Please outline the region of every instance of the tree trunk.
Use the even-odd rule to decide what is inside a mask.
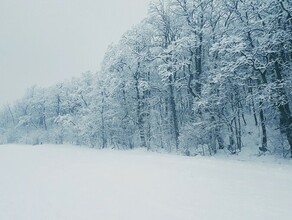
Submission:
[[[286,134],[287,140],[289,144],[290,148],[291,156],[292,159],[292,121],[291,112],[289,104],[289,101],[284,87],[279,86],[278,93],[280,94],[278,94],[281,100],[277,103],[280,115],[280,128],[281,132]],[[275,65],[274,63],[275,69],[276,78],[279,84],[283,82],[283,78],[281,73],[281,69],[278,61],[275,61]]]
[[[144,113],[141,111],[145,110],[143,108],[143,100],[141,98],[139,88],[139,74],[138,71],[135,75],[135,86],[137,102],[137,114],[138,122],[137,120],[139,132],[141,144],[141,147],[146,147],[146,141],[144,127]]]
[[[260,113],[259,111],[260,118],[260,122],[262,133],[262,145],[259,149],[263,152],[266,152],[267,150],[267,133],[265,124],[264,113],[262,108],[260,107]],[[264,103],[260,102],[259,105],[261,106]]]
[[[176,150],[178,150],[179,144],[179,133],[178,120],[177,116],[175,100],[174,95],[173,77],[174,76],[169,76],[169,102],[172,115],[173,122],[174,134],[175,138],[175,142]]]
[[[102,128],[101,128],[102,130],[102,148],[106,148],[107,144],[107,141],[105,131],[105,127],[104,112],[104,93],[102,90],[101,94],[102,96],[102,100],[101,115],[101,122],[102,126],[101,124]]]

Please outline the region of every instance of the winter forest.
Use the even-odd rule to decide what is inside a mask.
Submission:
[[[148,16],[130,30],[126,31],[119,41],[109,46],[98,73],[85,72],[79,77],[47,88],[33,87],[28,89],[23,98],[12,104],[1,106],[0,111],[0,144],[17,143],[34,145],[43,143],[83,145],[94,148],[112,148],[123,149],[144,148],[157,151],[175,152],[189,156],[200,155],[213,155],[222,149],[229,154],[238,154],[246,148],[252,149],[260,154],[268,153],[284,157],[292,157],[292,73],[292,0],[160,0],[152,2],[149,6]]]

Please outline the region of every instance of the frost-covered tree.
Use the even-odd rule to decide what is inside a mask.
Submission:
[[[126,32],[116,44],[110,45],[104,57],[100,71],[96,74],[84,73],[81,77],[46,88],[31,87],[22,99],[13,105],[3,106],[0,110],[0,143],[17,142],[36,144],[41,142],[82,144],[93,147],[106,147],[125,148],[144,147],[155,150],[161,148],[183,152],[188,155],[202,154],[211,155],[223,149],[227,149],[233,154],[239,153],[253,138],[255,151],[278,153],[280,148],[284,156],[292,155],[291,76],[292,44],[292,4],[290,0],[161,0],[157,0],[150,3],[148,15],[143,21]],[[280,146],[274,144],[281,139],[285,140]]]

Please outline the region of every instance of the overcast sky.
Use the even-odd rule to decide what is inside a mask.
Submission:
[[[80,75],[80,73],[90,70],[95,73],[98,68],[108,45],[112,42],[117,42],[122,34],[134,25],[138,23],[146,16],[148,7],[150,0],[0,0],[0,104],[10,103],[23,95],[27,88],[34,85],[45,86],[49,86],[69,78]]]

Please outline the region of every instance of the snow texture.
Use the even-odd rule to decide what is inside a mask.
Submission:
[[[34,146],[2,145],[0,151],[0,219],[7,220],[87,220],[91,219],[110,220],[213,220],[260,220],[291,219],[292,189],[292,167],[290,161],[281,165],[274,162],[251,162],[213,158],[187,157],[154,153],[142,150],[126,151],[98,150],[80,147],[45,145]]]

